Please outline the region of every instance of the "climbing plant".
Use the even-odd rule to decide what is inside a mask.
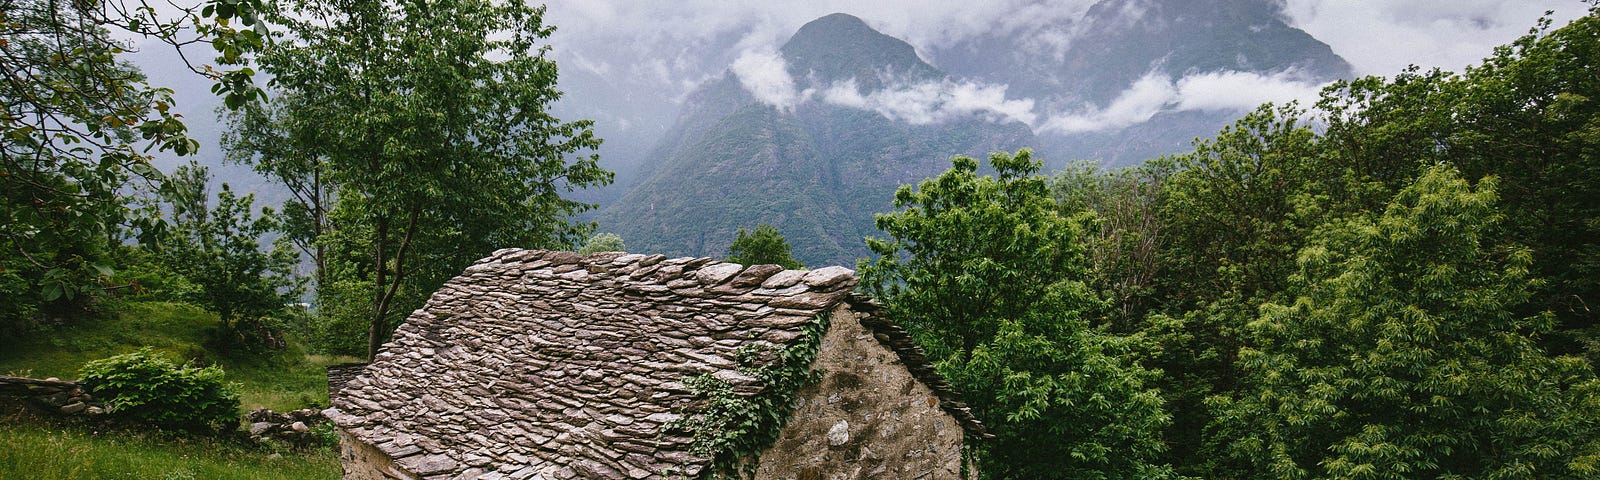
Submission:
[[[686,383],[697,398],[703,400],[700,407],[668,425],[665,431],[686,431],[692,435],[690,453],[712,459],[702,478],[724,479],[753,478],[761,453],[776,442],[792,411],[800,388],[817,380],[819,373],[809,368],[816,358],[822,338],[829,324],[829,316],[825,313],[801,327],[803,335],[786,346],[767,344],[751,344],[740,348],[736,354],[737,372],[759,379],[763,388],[753,395],[738,395],[731,384],[708,373],[688,378]]]

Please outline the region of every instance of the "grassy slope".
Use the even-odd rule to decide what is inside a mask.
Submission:
[[[229,380],[240,384],[242,412],[261,406],[281,411],[327,404],[325,366],[357,359],[309,355],[292,340],[289,348],[268,358],[241,359],[205,348],[206,332],[217,325],[217,317],[189,304],[165,302],[123,302],[112,308],[117,313],[25,338],[0,338],[0,374],[76,379],[79,367],[85,362],[150,346],[174,359],[213,362],[223,367]],[[160,439],[128,434],[110,434],[46,427],[16,416],[0,418],[0,478],[93,479],[139,478],[144,479],[260,478],[267,479],[337,478],[340,472],[336,455],[332,450],[280,454],[208,440]]]
[[[0,478],[61,479],[142,479],[161,480],[200,479],[336,479],[341,475],[336,453],[330,449],[294,454],[276,454],[208,440],[164,440],[124,434],[97,433],[75,429],[57,430],[34,425],[0,422]]]
[[[333,357],[305,354],[297,344],[266,359],[241,359],[208,350],[204,345],[207,330],[216,326],[218,321],[214,315],[188,304],[167,302],[125,302],[114,308],[118,311],[107,318],[87,320],[58,331],[35,334],[29,338],[0,340],[0,374],[76,379],[79,367],[87,361],[132,351],[148,346],[175,359],[215,362],[224,369],[229,380],[240,384],[243,410],[264,407],[280,411],[327,404],[325,367],[332,364],[359,360],[352,357]]]

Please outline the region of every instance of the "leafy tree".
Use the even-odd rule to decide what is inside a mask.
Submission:
[[[599,145],[587,121],[559,122],[545,107],[558,98],[555,67],[539,43],[554,29],[542,23],[543,10],[522,3],[479,0],[356,1],[348,2],[291,1],[274,19],[289,28],[262,57],[262,66],[288,101],[256,118],[266,120],[241,134],[258,136],[240,145],[282,144],[289,149],[258,158],[282,181],[331,186],[333,199],[315,243],[331,250],[324,259],[326,280],[318,288],[324,304],[339,303],[338,312],[365,311],[369,358],[392,330],[397,313],[409,311],[445,280],[498,246],[569,248],[593,227],[570,223],[570,217],[593,206],[562,198],[561,192],[610,182],[612,175],[598,167],[596,156],[571,157]]]
[[[1532,275],[1546,280],[1518,310],[1526,315],[1550,310],[1559,321],[1558,334],[1540,339],[1548,347],[1567,353],[1586,352],[1592,363],[1600,358],[1600,314],[1596,314],[1600,296],[1600,221],[1600,181],[1600,156],[1593,154],[1600,140],[1600,79],[1593,74],[1600,65],[1600,15],[1592,6],[1590,14],[1556,30],[1545,18],[1528,35],[1495,50],[1494,55],[1459,75],[1442,72],[1410,70],[1391,79],[1365,78],[1336,85],[1320,104],[1330,124],[1326,135],[1341,169],[1366,174],[1393,194],[1411,182],[1421,172],[1440,162],[1456,166],[1468,179],[1494,175],[1501,180],[1500,204],[1507,218],[1501,226],[1510,240],[1533,251]]]
[[[1581,358],[1547,356],[1534,341],[1553,327],[1550,314],[1524,316],[1513,312],[1540,283],[1529,277],[1529,250],[1493,244],[1500,218],[1496,210],[1497,180],[1488,177],[1474,189],[1452,168],[1438,165],[1400,192],[1381,214],[1366,215],[1319,229],[1299,256],[1299,271],[1291,280],[1292,303],[1263,305],[1259,318],[1248,326],[1259,346],[1242,349],[1240,361],[1248,387],[1235,394],[1210,400],[1219,413],[1212,427],[1219,457],[1217,475],[1283,478],[1591,478],[1600,473],[1600,404],[1595,404],[1600,382]]]
[[[324,128],[312,118],[292,117],[288,112],[315,108],[304,104],[305,98],[299,95],[283,95],[275,98],[273,102],[249,104],[230,115],[230,130],[224,132],[222,141],[227,151],[229,161],[252,165],[257,172],[284,185],[292,196],[283,203],[280,231],[303,255],[311,260],[314,270],[313,279],[319,288],[327,283],[327,243],[319,240],[330,228],[328,216],[334,200],[327,155],[319,148]],[[284,142],[280,135],[296,139]]]
[[[204,167],[192,163],[177,169],[160,190],[174,220],[158,249],[166,266],[199,287],[188,299],[219,315],[227,341],[235,345],[281,347],[282,340],[263,319],[280,312],[298,296],[298,283],[291,273],[297,259],[290,248],[280,242],[272,251],[262,251],[258,238],[280,227],[272,209],[263,208],[259,217],[252,218],[253,194],[238,196],[223,182],[214,207],[208,204],[206,191],[209,175]]]
[[[877,215],[876,223],[889,239],[868,238],[868,245],[880,258],[859,265],[865,289],[885,303],[893,316],[905,324],[996,438],[974,444],[983,476],[995,478],[1150,478],[1170,475],[1170,469],[1149,463],[1163,450],[1156,434],[1168,421],[1158,394],[1147,386],[1156,373],[1139,367],[1126,355],[1135,339],[1107,335],[1092,327],[1085,313],[1103,308],[1085,282],[1082,217],[1063,217],[1029,150],[1013,155],[998,153],[989,158],[997,176],[979,176],[977,160],[955,156],[952,168],[935,178],[899,188],[895,195],[896,212]]]
[[[802,264],[792,257],[789,243],[776,228],[768,224],[761,224],[748,233],[743,227],[739,229],[735,239],[729,247],[727,261],[745,265],[775,264],[787,269],[799,269],[804,268]]]
[[[602,232],[593,235],[588,238],[577,252],[585,255],[598,252],[616,252],[625,251],[626,247],[622,238],[618,235],[612,233]]]
[[[218,65],[239,65],[260,45],[262,24],[255,22],[260,0],[212,0],[174,16],[162,16],[146,2],[70,2],[47,0],[0,0],[0,95],[0,229],[0,292],[21,305],[14,314],[30,311],[29,305],[76,299],[97,292],[111,275],[108,253],[119,240],[123,223],[152,228],[156,221],[131,215],[128,195],[135,180],[158,184],[163,176],[149,164],[150,151],[191,154],[200,146],[186,135],[186,126],[171,110],[173,91],[149,85],[139,71],[121,59],[130,47],[112,33],[131,34],[175,47],[193,43],[210,43],[218,53]],[[214,89],[233,106],[257,97],[249,68],[189,67],[219,82]]]
[[[1157,159],[1140,166],[1104,172],[1092,164],[1078,164],[1055,174],[1050,179],[1053,196],[1066,214],[1089,212],[1094,214],[1087,237],[1090,280],[1089,284],[1112,304],[1111,325],[1115,331],[1127,333],[1139,330],[1145,316],[1155,307],[1154,288],[1159,270],[1166,225],[1160,215],[1163,181],[1175,171],[1175,164],[1168,159]]]

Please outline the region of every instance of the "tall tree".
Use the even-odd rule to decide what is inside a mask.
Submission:
[[[978,176],[976,160],[956,156],[952,168],[936,178],[901,187],[895,195],[896,212],[877,215],[876,223],[890,238],[868,238],[868,245],[880,258],[860,265],[864,288],[886,304],[891,313],[910,330],[997,438],[976,444],[982,476],[1005,479],[1104,478],[1156,478],[1170,474],[1170,469],[1150,464],[1163,448],[1157,436],[1168,420],[1158,394],[1147,386],[1155,374],[1138,366],[1128,353],[1133,339],[1106,335],[1093,327],[1085,314],[1103,308],[1086,283],[1082,219],[1063,216],[1029,150],[1013,155],[998,153],[989,158],[997,176]]]
[[[344,295],[340,302],[365,305],[369,358],[393,328],[395,312],[408,311],[447,278],[495,248],[509,245],[570,249],[592,226],[571,224],[570,217],[593,206],[562,198],[563,191],[610,182],[611,174],[597,167],[597,157],[577,155],[599,145],[587,121],[560,122],[545,108],[561,95],[555,88],[557,71],[540,42],[554,30],[542,22],[543,10],[518,1],[460,0],[358,0],[350,2],[293,1],[275,18],[290,28],[261,59],[265,70],[274,76],[273,85],[289,99],[264,127],[245,129],[261,137],[243,144],[281,143],[295,150],[260,160],[294,159],[307,166],[286,168],[277,177],[311,184],[310,175],[326,175],[325,184],[335,186],[327,225],[317,241],[344,255],[347,268],[327,274],[343,276],[319,286],[319,295]],[[313,123],[320,129],[308,135],[303,126]]]
[[[1533,253],[1533,274],[1546,280],[1519,310],[1526,315],[1549,310],[1559,321],[1558,334],[1545,337],[1545,345],[1563,352],[1585,352],[1592,361],[1600,361],[1600,221],[1600,181],[1600,154],[1600,78],[1593,74],[1600,66],[1600,10],[1592,6],[1589,14],[1557,29],[1545,18],[1524,37],[1497,49],[1493,56],[1459,74],[1411,70],[1389,79],[1365,78],[1336,85],[1320,104],[1329,122],[1326,138],[1335,148],[1338,169],[1366,174],[1393,193],[1406,185],[1422,171],[1440,162],[1456,166],[1468,179],[1493,175],[1501,179],[1501,205],[1508,219],[1501,226],[1512,241],[1529,247]]]
[[[0,155],[0,277],[8,284],[38,290],[2,292],[14,303],[45,302],[96,291],[111,271],[105,253],[123,224],[135,224],[153,232],[159,221],[133,216],[128,195],[135,180],[157,185],[163,176],[149,164],[151,150],[190,154],[199,147],[172,108],[173,91],[150,85],[138,70],[121,59],[133,47],[115,35],[132,35],[177,47],[193,43],[212,43],[220,65],[237,65],[262,43],[256,16],[260,0],[211,0],[177,15],[165,16],[141,0],[116,2],[33,0],[0,0]],[[191,69],[219,81],[215,89],[234,107],[256,96],[249,69],[192,65]]]
[[[775,227],[762,223],[752,231],[747,232],[744,228],[739,228],[734,241],[729,245],[727,261],[747,265],[774,264],[789,269],[800,269],[804,266],[792,257],[790,247],[787,241]]]
[[[1319,230],[1299,256],[1299,271],[1291,280],[1292,303],[1267,304],[1249,328],[1258,346],[1242,350],[1240,361],[1248,388],[1210,400],[1219,413],[1212,427],[1217,454],[1216,475],[1285,478],[1590,478],[1600,475],[1600,404],[1594,403],[1600,383],[1582,358],[1546,356],[1534,340],[1552,329],[1550,314],[1524,316],[1515,312],[1541,282],[1529,277],[1530,255],[1526,248],[1496,245],[1497,183],[1491,176],[1473,189],[1452,167],[1438,165],[1400,192],[1382,213],[1330,224]]]

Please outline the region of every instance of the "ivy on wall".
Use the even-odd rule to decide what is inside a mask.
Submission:
[[[798,391],[804,386],[817,380],[821,373],[811,369],[829,324],[829,315],[825,313],[801,327],[802,336],[782,348],[769,344],[751,344],[740,348],[736,354],[737,372],[759,379],[763,389],[752,395],[735,394],[735,386],[708,373],[689,378],[685,382],[700,401],[695,409],[667,426],[666,431],[685,431],[692,435],[690,453],[711,459],[711,465],[702,473],[701,478],[722,479],[753,478],[761,453],[775,443],[795,406]]]

